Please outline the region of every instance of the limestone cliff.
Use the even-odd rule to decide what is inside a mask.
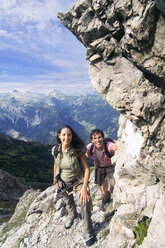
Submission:
[[[165,39],[165,1],[137,0],[138,1],[125,0],[78,0],[72,8],[67,13],[59,13],[58,17],[65,26],[83,43],[86,48],[86,57],[90,62],[89,73],[91,81],[98,92],[116,109],[121,113],[119,134],[120,142],[120,147],[116,155],[116,173],[115,171],[116,184],[114,194],[114,205],[116,212],[109,226],[110,230],[109,240],[105,242],[105,247],[117,248],[122,247],[134,247],[135,243],[135,238],[134,229],[140,221],[147,218],[151,219],[147,236],[141,246],[146,248],[153,247],[165,247],[165,213],[163,210],[165,203],[164,182],[165,184],[165,123],[164,119],[165,113],[165,97],[164,93],[165,85],[165,47],[164,43]]]

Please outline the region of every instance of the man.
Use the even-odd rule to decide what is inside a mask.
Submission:
[[[118,148],[118,142],[114,143],[111,139],[104,139],[104,134],[102,130],[98,129],[94,129],[93,131],[92,129],[90,136],[92,143],[88,144],[87,147],[86,157],[92,157],[94,161],[95,171],[95,183],[99,185],[103,196],[102,204],[101,208],[103,210],[106,203],[110,202],[111,194],[113,190],[114,184],[114,175],[113,177],[114,169],[114,164],[113,166],[111,162],[111,158],[115,153],[115,152]],[[110,189],[109,191],[109,183],[111,180]]]

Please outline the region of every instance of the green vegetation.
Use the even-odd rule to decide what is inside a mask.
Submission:
[[[22,177],[26,179],[27,181],[36,182],[52,182],[53,172],[53,158],[51,154],[51,146],[47,145],[42,145],[38,143],[32,142],[28,142],[17,140],[1,134],[0,137],[0,157],[1,169],[2,169],[10,173],[14,176],[18,177]]]
[[[5,225],[2,230],[2,237],[4,234],[4,238],[2,242],[3,243],[4,243],[7,237],[8,232],[12,229],[14,228],[14,229],[20,226],[24,223],[27,212],[28,212],[29,206],[23,209],[23,210],[12,223],[11,221],[10,223]]]
[[[4,223],[9,221],[10,217],[14,214],[15,208],[17,204],[17,202],[11,202],[0,200],[0,205],[1,209],[2,209],[4,210],[5,208],[5,213],[4,217],[1,217],[0,220],[0,225]],[[1,215],[1,210],[0,213]],[[3,212],[2,213],[3,215]]]
[[[90,167],[90,173],[92,173],[95,169],[96,168],[89,163]]]
[[[141,245],[142,244],[144,239],[147,235],[148,229],[151,222],[151,219],[150,219],[146,217],[144,218],[143,219],[143,220],[139,222],[137,227],[135,227],[134,232],[136,236],[136,243],[137,245]]]
[[[0,200],[0,207],[6,210],[8,214],[13,214],[16,206],[17,202],[10,202],[8,201]]]
[[[94,192],[91,197],[92,199],[92,201],[94,201],[96,193],[97,192]]]
[[[89,132],[90,135],[91,130],[96,128],[96,126],[91,124],[88,122],[83,120],[83,121],[80,122],[81,125],[85,127],[86,131]],[[78,120],[77,119],[77,121],[78,121]]]
[[[17,241],[16,247],[19,247],[21,243],[24,239],[29,237],[29,232],[26,232],[25,234],[20,237]]]
[[[106,229],[101,232],[101,237],[105,240],[110,232],[110,230],[108,229]]]
[[[25,196],[24,194],[24,199],[22,199],[22,201],[25,200],[23,206],[21,202],[17,204],[15,213],[9,221],[8,223],[4,223],[1,230],[1,241],[3,244],[10,235],[10,230],[13,234],[13,230],[15,233],[26,221],[26,216],[30,206],[36,197],[36,192],[35,192],[32,190],[29,191],[26,191]],[[28,237],[29,233],[27,232],[26,231],[23,235],[19,236],[19,238],[16,237],[17,243],[13,244],[12,248],[13,247],[17,248],[24,238]],[[5,207],[7,203],[3,203],[3,200],[2,203],[4,207]]]
[[[9,221],[11,217],[12,216],[6,216],[8,217],[4,217],[0,218],[0,225],[1,225]]]
[[[70,118],[76,121],[85,127],[85,130],[90,134],[91,130],[94,128],[98,128],[103,130],[106,137],[110,137],[116,140],[117,136],[118,124],[119,112],[118,112],[104,100],[101,96],[97,94],[98,95],[87,95],[79,97],[75,97],[65,96],[65,97],[62,102],[65,107],[64,106],[65,112],[67,112],[68,113]],[[90,142],[89,134],[87,139],[83,138],[86,143]],[[80,135],[80,137],[83,137],[83,136]],[[75,131],[79,131],[77,130],[75,129]]]

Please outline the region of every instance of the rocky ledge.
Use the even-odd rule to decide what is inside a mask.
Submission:
[[[55,186],[51,186],[42,192],[38,190],[28,189],[20,199],[14,214],[8,222],[0,226],[0,247],[5,248],[33,248],[31,247],[40,248],[72,248],[74,247],[85,248],[86,246],[84,242],[81,223],[81,217],[79,213],[79,208],[77,208],[78,212],[78,215],[71,228],[66,230],[64,226],[67,217],[65,214],[65,203],[60,194],[58,194]],[[111,203],[104,212],[100,210],[101,201],[102,197],[99,188],[93,182],[93,174],[92,172],[91,181],[91,195],[93,202],[92,218],[93,222],[94,232],[97,237],[97,242],[91,247],[102,247],[109,233],[108,225],[114,213],[112,205]]]

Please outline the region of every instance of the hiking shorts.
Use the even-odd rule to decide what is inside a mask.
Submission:
[[[113,177],[114,171],[114,165],[107,167],[96,167],[95,170],[95,183],[99,185],[99,186],[103,186],[101,185],[103,184],[105,180],[109,180]]]

